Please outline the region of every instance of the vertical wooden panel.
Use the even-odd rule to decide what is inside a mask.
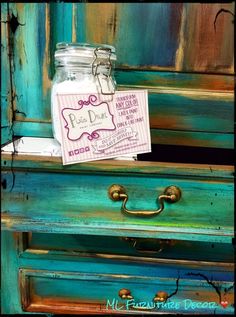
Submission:
[[[10,73],[9,57],[10,51],[9,53],[10,46],[9,48],[8,27],[9,29],[7,10],[7,4],[1,4],[1,144],[5,143],[11,139],[11,132],[10,128],[12,123],[11,102],[11,94]]]
[[[181,23],[182,4],[167,4],[149,3],[145,4],[131,3],[103,3],[93,4],[86,4],[86,38],[88,42],[95,43],[105,43],[113,45],[116,47],[118,59],[117,63],[118,67],[134,67],[159,68],[174,69],[175,63],[175,56],[178,45],[178,35]]]
[[[186,16],[186,21],[184,29],[184,56],[183,71],[213,72],[217,73],[218,72],[233,73],[234,31],[234,26],[232,22],[233,18],[231,14],[222,12],[218,17],[216,23],[216,32],[214,28],[214,23],[217,12],[222,8],[229,10],[234,11],[234,3],[216,4],[203,4],[190,3],[185,4]]]
[[[17,97],[16,100],[16,109],[20,112],[16,118],[19,121],[28,121],[51,122],[50,101],[51,80],[54,74],[54,55],[56,43],[64,41],[72,42],[72,4],[57,3],[57,4],[38,3],[18,4],[11,4],[11,10],[18,17],[18,21],[22,24],[17,29],[14,35],[14,68],[13,81]]]
[[[42,3],[38,4],[34,3],[28,4],[14,4],[16,12],[19,22],[24,24],[18,27],[14,35],[14,74],[13,74],[15,90],[17,96],[16,109],[23,113],[18,115],[17,120],[24,120],[46,120],[50,120],[50,113],[43,105],[47,103],[48,94],[46,94],[43,85],[45,84],[49,90],[50,84],[47,79],[44,84],[45,75],[43,73],[43,66],[45,58],[46,40],[46,31],[45,27],[46,21],[46,3]]]
[[[48,105],[44,107],[43,107],[45,112],[46,118],[50,118],[51,114],[50,107],[48,106],[50,102],[51,88],[50,67],[51,63],[52,63],[50,55],[50,13],[49,4],[46,4],[45,11],[45,46],[43,58],[42,77],[43,98],[43,104]]]
[[[20,292],[18,282],[18,250],[17,246],[19,234],[5,231],[1,231],[1,250],[2,254],[1,261],[1,285],[2,289],[1,300],[2,308],[1,306],[1,311],[4,315],[13,314],[22,314],[23,312],[21,308],[20,299]]]
[[[92,43],[96,43],[113,44],[116,35],[117,17],[117,13],[119,6],[115,3],[99,3],[95,4],[94,3],[90,4],[86,4],[86,36],[88,41]]]
[[[50,73],[50,78],[52,79],[54,75],[55,72],[54,67],[54,55],[56,47],[56,44],[60,42],[71,42],[72,40],[72,32],[73,10],[73,4],[71,3],[66,3],[61,2],[57,3],[50,3],[50,16],[49,14],[50,20],[50,58],[51,62],[50,67],[51,68]]]
[[[181,20],[182,4],[172,4],[154,3],[140,4],[134,3],[126,4],[121,4],[119,17],[120,21],[118,25],[117,34],[115,43],[117,47],[118,57],[118,67],[140,67],[148,69],[152,68],[157,69],[174,69],[175,63],[175,56],[178,45],[178,36]]]
[[[76,3],[75,5],[74,3],[73,13],[75,17],[74,18],[75,27],[76,35],[76,42],[80,42],[82,43],[87,41],[86,34],[86,4],[82,3]]]

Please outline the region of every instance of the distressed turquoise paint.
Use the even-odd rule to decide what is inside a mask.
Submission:
[[[9,110],[10,105],[11,101],[11,91],[10,78],[9,55],[9,49],[7,36],[8,32],[8,24],[3,22],[8,20],[7,11],[7,4],[2,2],[1,7],[1,22],[2,20],[1,27],[1,66],[1,106],[1,144],[7,142],[11,139],[12,135],[11,126],[11,114]]]
[[[198,244],[200,254],[200,243],[218,242],[225,243],[217,246],[223,248],[223,253],[219,253],[220,259],[229,259],[231,254],[230,245],[233,234],[233,192],[232,171],[208,167],[208,171],[194,167],[184,173],[185,166],[179,168],[158,166],[153,163],[127,167],[128,163],[86,164],[64,168],[59,159],[55,164],[49,158],[27,163],[16,156],[12,166],[29,170],[25,173],[14,170],[16,183],[12,193],[8,192],[13,180],[12,172],[7,173],[7,190],[3,190],[3,218],[13,222],[6,222],[4,229],[15,230],[67,233],[85,233],[85,240],[90,234],[91,243],[104,235],[117,236],[133,236],[175,239]],[[139,291],[140,298],[149,300],[155,293],[157,285],[167,291],[175,291],[176,274],[181,274],[180,287],[189,283],[184,273],[189,271],[205,273],[208,278],[218,279],[223,289],[226,285],[223,281],[233,282],[232,265],[209,265],[199,262],[188,266],[181,264],[152,264],[142,261],[132,265],[129,260],[122,261],[93,258],[75,258],[66,255],[48,254],[41,255],[25,253],[18,261],[17,246],[12,233],[2,231],[2,238],[2,293],[3,314],[22,313],[19,300],[18,277],[18,268],[49,270],[46,280],[33,273],[36,289],[39,294],[55,294],[66,289],[66,294],[79,296],[78,291],[82,287],[82,295],[85,299],[107,294],[117,294],[117,289],[126,286]],[[39,120],[50,122],[50,88],[43,96],[43,66],[46,41],[45,29],[46,15],[46,4],[22,4],[22,8],[12,2],[10,9],[24,26],[19,25],[14,37],[14,67],[13,83],[16,95],[16,109],[26,113],[26,119],[37,122],[16,122],[16,135],[34,135],[51,136],[50,123],[39,124]],[[128,44],[124,49],[121,62],[128,67],[147,68],[155,64],[168,68],[173,67],[174,53],[177,47],[178,27],[180,12],[175,11],[174,4],[136,4],[132,12],[130,4],[124,4],[124,20],[120,20],[121,29],[114,35],[121,47]],[[177,95],[168,96],[168,92],[159,99],[154,97],[150,104],[152,113],[157,116],[154,125],[160,125],[160,113],[165,113],[166,105],[170,113],[173,108],[178,122],[167,123],[160,131],[174,126],[179,129],[176,134],[179,144],[189,142],[191,137],[199,142],[206,137],[210,145],[210,137],[221,133],[213,145],[229,140],[232,148],[233,93],[227,97],[205,99],[202,103]],[[118,82],[122,85],[140,86],[156,88],[161,87],[205,89],[232,91],[233,77],[202,75],[141,72],[119,72]],[[129,208],[156,208],[156,197],[170,182],[179,185],[184,190],[182,200],[176,205],[166,207],[160,218],[147,220],[129,219],[120,213],[120,203],[111,202],[107,196],[107,187],[116,181],[127,186],[130,197]],[[54,71],[53,60],[55,45],[58,41],[72,41],[72,4],[50,4],[50,55],[51,79]],[[9,92],[9,70],[7,66],[7,43],[5,35],[2,48],[3,55],[2,72],[4,80],[2,98],[4,124],[9,121],[6,96]],[[77,40],[86,41],[86,32],[85,5],[78,4],[77,19]],[[119,281],[113,277],[104,279],[96,273],[125,274],[137,277]],[[206,284],[192,276],[189,286],[193,292],[204,289]],[[211,260],[216,256],[201,245],[205,253],[201,255]],[[232,308],[225,309],[221,308],[215,312],[222,314],[228,312],[233,313]],[[169,279],[169,283],[158,284],[162,276]],[[147,18],[147,23],[142,25],[137,22],[143,17]],[[82,278],[76,279],[74,272],[82,273]],[[164,136],[164,141],[169,132],[169,142],[173,131],[169,130]],[[2,166],[11,166],[11,159],[7,160]],[[66,241],[60,240],[61,248],[66,247]],[[159,101],[162,106],[161,112],[156,111]],[[9,137],[8,132],[4,132],[3,141]],[[80,171],[80,174],[65,174],[67,172]],[[6,4],[3,5],[3,19],[6,12]],[[216,65],[217,71],[221,72],[225,70]],[[148,36],[145,27],[152,34],[152,38]],[[44,168],[48,169],[51,173],[41,172]],[[41,173],[30,173],[33,168]],[[201,127],[210,133],[201,133]],[[184,114],[181,109],[181,104],[186,108]],[[95,200],[101,207],[93,206]],[[198,131],[192,136],[193,127]],[[181,141],[181,132],[183,131],[184,141]],[[132,18],[137,18],[136,22],[132,24]],[[145,290],[151,285],[150,293]],[[63,203],[57,197],[65,198]],[[56,175],[51,171],[62,172]],[[158,7],[158,14],[153,13]],[[167,24],[174,19],[175,23]],[[57,275],[58,279],[51,279]],[[84,12],[80,11],[83,6]]]
[[[73,9],[73,5],[74,4],[70,3],[56,2],[58,3],[51,3],[49,4],[50,8],[50,59],[51,63],[50,64],[51,67],[50,72],[50,78],[52,79],[54,75],[55,71],[54,62],[54,55],[56,48],[56,44],[60,42],[71,42],[72,40],[72,21]]]
[[[5,231],[5,232],[1,231],[1,285],[2,289],[1,296],[1,302],[2,306],[1,310],[2,314],[13,314],[22,313],[20,302],[20,291],[18,285],[18,267],[17,246],[16,241],[14,238],[14,234],[10,232]]]
[[[129,261],[129,259],[118,261],[114,258],[109,259],[105,259],[97,257],[86,257],[82,256],[76,261],[72,261],[70,256],[63,260],[64,261],[57,259],[53,260],[49,258],[42,259],[40,255],[36,259],[21,257],[19,259],[19,266],[26,269],[45,270],[52,270],[59,273],[61,272],[69,275],[70,273],[78,274],[84,280],[88,279],[90,274],[97,274],[97,279],[99,279],[99,274],[128,275],[131,280],[135,279],[137,282],[139,278],[151,284],[156,282],[151,279],[156,278],[177,278],[179,276],[185,280],[189,280],[188,272],[197,272],[205,274],[214,280],[229,282],[232,282],[234,275],[232,264],[213,263],[209,262],[205,264],[196,263],[191,261],[182,263],[177,261],[170,263],[161,261],[158,263],[151,263],[143,259],[143,261]],[[191,276],[191,280],[205,280],[201,277]],[[101,280],[104,279],[101,275]],[[117,277],[121,279],[123,277]]]
[[[33,4],[10,4],[10,11],[17,15],[20,23],[25,25],[19,25],[14,36],[14,60],[15,70],[13,75],[16,109],[26,115],[26,122],[24,122],[24,114],[19,114],[14,128],[14,133],[18,136],[22,135],[43,136],[47,137],[52,136],[51,129],[44,122],[50,122],[50,82],[45,83],[43,77],[48,76],[52,79],[54,72],[54,55],[56,43],[62,41],[72,41],[72,19],[75,14],[77,40],[86,41],[86,11],[90,8],[85,4],[60,3],[40,4]],[[185,145],[193,144],[197,146],[232,148],[233,119],[233,92],[230,97],[219,96],[218,101],[213,95],[206,98],[201,101],[179,96],[179,91],[174,95],[169,95],[167,91],[162,97],[158,92],[155,100],[154,95],[149,98],[150,108],[150,113],[155,115],[151,120],[151,126],[160,129],[161,140],[156,139],[157,131],[153,131],[153,142],[162,144],[179,144]],[[128,86],[132,89],[153,87],[156,91],[161,87],[187,89],[210,89],[212,93],[217,90],[233,90],[233,76],[225,76],[152,72],[122,72],[117,69],[116,78],[121,89]],[[144,40],[150,42],[153,46],[158,45],[159,36],[156,41],[150,41],[148,36],[144,36],[146,26],[142,24],[138,25],[127,23],[121,23],[127,19],[139,19],[150,15],[151,22],[156,21],[155,11],[161,16],[159,24],[163,29],[167,28],[169,36],[165,43],[170,43],[163,46],[168,52],[168,47],[172,47],[173,41],[177,36],[173,29],[177,31],[182,12],[182,5],[169,4],[124,4],[119,4],[120,12],[124,12],[117,24],[120,28],[114,36],[119,47],[118,42],[129,37],[129,32],[134,32]],[[146,56],[142,61],[146,63],[145,58],[151,58],[146,50],[147,45],[143,45],[142,50],[137,50],[134,36],[129,45],[133,46],[134,54],[141,52]],[[49,8],[50,23],[49,38],[45,36],[46,8]],[[49,64],[43,67],[47,41],[49,41],[49,49],[50,59]],[[193,140],[189,139],[190,133],[180,135],[177,131],[189,131],[198,133],[192,135]],[[8,138],[8,131],[4,128],[4,139]],[[3,110],[5,117],[9,116],[8,110]],[[125,47],[125,54],[133,51]],[[171,143],[171,136],[174,132],[175,140]],[[162,57],[169,58],[167,54],[160,53]],[[147,29],[152,33],[155,28],[151,27]],[[132,54],[127,56],[133,60]],[[214,131],[219,135],[211,135]],[[201,140],[206,140],[201,146]],[[136,32],[141,28],[143,32]],[[44,123],[41,128],[40,121]],[[183,108],[179,110],[183,102]],[[203,115],[203,109],[207,109]],[[165,136],[163,130],[167,131]],[[131,28],[126,32],[127,27]]]
[[[151,129],[151,140],[152,144],[162,144],[175,145],[192,146],[196,146],[212,148],[217,148],[234,149],[234,134],[213,133],[182,131],[162,129]],[[14,125],[14,131],[17,136],[40,137],[53,137],[52,131],[52,127],[50,123],[43,123],[21,122],[16,122]]]
[[[158,88],[162,87],[178,89],[199,89],[213,91],[231,92],[233,100],[234,80],[234,76],[227,75],[207,74],[187,73],[163,71],[164,72],[156,71],[146,71],[124,70],[116,69],[115,74],[116,81],[118,85],[125,86],[134,86],[141,87]]]
[[[47,112],[46,108],[41,106],[44,102],[43,91],[42,68],[43,67],[42,63],[43,59],[42,54],[42,50],[45,45],[46,44],[42,42],[44,39],[43,35],[38,33],[38,25],[44,21],[42,11],[45,7],[45,4],[30,3],[24,5],[22,10],[17,12],[18,14],[18,20],[24,25],[18,27],[14,37],[14,73],[13,77],[14,89],[17,96],[16,109],[21,112],[25,113],[26,118],[31,118],[33,112],[33,116],[39,120],[44,119]],[[42,8],[39,12],[38,6],[42,6]],[[10,4],[14,7],[17,4]],[[32,105],[38,105],[33,108]],[[44,28],[43,24],[40,28]],[[23,119],[24,115],[22,115]]]
[[[207,96],[192,96],[175,94],[161,93],[150,93],[148,96],[149,108],[150,124],[152,128],[164,128],[172,130],[194,131],[199,132],[201,131],[206,132],[229,133],[233,133],[234,129],[233,114],[234,116],[233,100],[222,100],[212,99]]]
[[[123,308],[122,311],[127,311],[126,301],[120,299],[118,295],[119,290],[124,287],[132,290],[132,295],[135,296],[135,301],[139,302],[143,301],[147,303],[152,301],[157,289],[161,289],[170,293],[174,293],[176,288],[176,280],[172,279],[165,281],[157,279],[155,284],[152,282],[133,279],[120,281],[107,277],[107,279],[98,282],[96,278],[88,277],[86,281],[80,280],[77,276],[69,275],[65,277],[62,275],[56,279],[47,274],[42,272],[42,278],[38,273],[36,277],[33,273],[29,273],[31,277],[33,290],[38,295],[43,298],[52,297],[56,296],[64,300],[69,299],[73,299],[78,302],[88,301],[102,303],[106,305],[108,298],[111,302],[114,297],[119,303],[119,307]],[[197,281],[191,281],[183,282],[180,278],[179,283],[179,291],[171,300],[172,302],[179,303],[180,309],[179,307],[178,312],[191,312],[193,309],[185,307],[184,300],[186,300],[186,294],[190,294],[193,295],[197,287],[199,293],[209,291],[212,287],[207,282]],[[225,309],[217,301],[214,309],[205,308],[201,309],[198,309],[198,312],[213,312],[217,313],[221,312],[225,313]],[[158,312],[164,311],[173,313],[173,309],[166,309],[160,308]],[[233,313],[233,308],[229,306],[227,311]],[[223,283],[224,287],[230,286],[225,283]]]
[[[234,134],[232,133],[222,134],[224,133],[211,133],[188,131],[183,131],[155,129],[151,129],[151,140],[152,144],[158,144],[188,146],[195,146],[211,148],[234,149]]]
[[[50,123],[29,122],[22,122],[16,121],[14,125],[14,127],[15,135],[20,136],[40,137],[53,137],[52,126],[52,124]]]
[[[111,225],[95,229],[94,225],[90,226],[82,224],[76,224],[72,226],[68,221],[63,222],[63,226],[58,222],[43,222],[37,219],[33,221],[29,218],[15,217],[7,218],[3,213],[2,220],[2,230],[18,231],[25,232],[32,231],[32,229],[37,232],[59,233],[74,234],[96,235],[119,236],[136,237],[145,238],[170,239],[198,241],[206,241],[216,243],[232,243],[233,234],[233,230],[224,229],[224,234],[219,235],[219,230],[212,230],[208,229],[208,233],[207,238],[204,230],[200,230],[196,233],[191,230],[179,230],[181,229],[166,226],[165,228],[167,232],[161,230],[160,227],[156,226],[146,226],[139,225],[138,230],[134,227],[129,226],[129,228],[123,226]]]
[[[130,3],[128,4],[123,4],[122,13],[120,17],[120,27],[117,32],[116,39],[116,44],[118,55],[117,64],[118,66],[127,65],[130,67],[134,66],[155,65],[169,67],[174,67],[175,63],[175,55],[178,44],[178,39],[179,27],[181,16],[181,9],[182,5],[176,10],[175,4],[150,3],[144,4]],[[176,11],[176,18],[172,21],[173,10]],[[173,21],[175,25],[170,26]]]
[[[162,261],[155,263],[151,263],[147,261],[141,261],[131,262],[126,260],[120,261],[113,259],[105,259],[79,256],[74,262],[70,256],[61,260],[59,256],[54,260],[50,258],[50,255],[40,255],[35,254],[35,258],[23,257],[23,253],[18,259],[17,247],[18,243],[13,233],[7,232],[2,232],[2,259],[6,259],[2,263],[2,284],[4,288],[2,299],[2,310],[4,314],[11,314],[24,313],[21,308],[19,288],[18,287],[18,275],[21,271],[21,278],[29,277],[31,279],[34,293],[43,297],[52,296],[61,296],[69,299],[76,298],[78,303],[81,300],[86,301],[90,299],[101,302],[113,296],[118,299],[117,295],[119,290],[125,287],[134,291],[137,299],[150,301],[157,291],[162,290],[170,294],[176,290],[176,280],[179,276],[179,292],[171,300],[182,301],[190,296],[194,297],[197,290],[200,294],[206,290],[211,293],[211,296],[218,304],[219,298],[214,289],[211,285],[207,284],[205,279],[201,276],[191,276],[187,273],[200,273],[209,279],[221,286],[221,295],[223,295],[223,289],[231,286],[234,278],[233,265],[218,263],[220,264],[182,262],[164,263]],[[217,308],[220,313],[224,312],[220,306]],[[229,305],[229,310],[231,313],[231,308]]]
[[[94,175],[99,174],[108,175],[106,174],[131,177],[132,175],[142,177],[150,176],[155,177],[157,176],[166,178],[170,177],[183,178],[181,179],[203,180],[207,181],[211,180],[233,182],[234,178],[234,166],[229,166],[197,164],[177,164],[162,162],[148,162],[136,161],[114,160],[103,160],[63,166],[61,157],[56,158],[51,156],[43,158],[39,156],[23,155],[14,155],[13,160],[11,154],[2,154],[2,166],[4,166],[4,170],[9,172],[13,167],[15,171],[42,171],[67,173],[65,172],[85,173]]]
[[[114,297],[120,301],[118,294],[119,290],[124,287],[131,290],[137,301],[146,301],[150,302],[158,290],[166,291],[169,295],[176,291],[176,281],[179,276],[178,291],[174,297],[172,297],[172,301],[182,302],[187,298],[191,298],[197,300],[207,301],[214,300],[217,304],[217,310],[225,312],[219,304],[219,297],[213,287],[207,283],[203,277],[199,276],[188,275],[188,273],[199,273],[212,280],[223,288],[229,288],[232,284],[232,268],[226,267],[221,267],[217,265],[212,266],[205,266],[200,269],[193,264],[181,265],[175,263],[174,265],[152,264],[145,262],[130,263],[125,261],[117,262],[114,260],[92,259],[80,257],[79,270],[78,269],[78,264],[70,261],[53,261],[20,259],[20,263],[24,269],[20,271],[23,280],[26,276],[31,280],[32,290],[36,295],[40,295],[41,299],[57,297],[57,301],[73,299],[77,303],[81,302],[100,303],[105,304],[106,300]],[[229,306],[229,312],[233,308]],[[53,266],[53,271],[49,268]],[[196,296],[196,290],[199,292]],[[69,302],[67,307],[70,308]]]
[[[89,174],[50,174],[50,182],[48,173],[30,173],[16,172],[14,188],[10,191],[12,180],[12,173],[6,173],[2,174],[8,186],[3,192],[3,201],[2,206],[3,216],[6,220],[6,228],[26,231],[30,228],[36,231],[51,232],[68,232],[68,227],[71,233],[91,233],[91,227],[93,234],[124,235],[130,236],[138,234],[146,237],[161,238],[160,233],[167,238],[172,238],[176,234],[179,239],[198,240],[230,242],[233,236],[233,183],[222,181],[207,181],[179,179],[172,177],[165,178],[147,177],[132,177],[108,175],[99,175],[93,176]],[[127,188],[129,199],[127,209],[152,210],[157,208],[156,200],[166,187],[174,184],[182,190],[182,197],[180,201],[174,204],[166,204],[163,212],[158,216],[146,218],[129,216],[121,213],[121,202],[114,202],[109,199],[107,191],[112,184],[120,184]],[[63,196],[63,201],[57,199]],[[222,219],[222,210],[224,210],[224,216]]]
[[[36,257],[56,259],[57,258],[65,259],[68,255],[73,257],[73,261],[77,261],[81,255],[87,253],[95,255],[100,253],[107,254],[126,255],[131,256],[153,258],[171,259],[186,259],[200,261],[213,261],[233,263],[233,256],[234,252],[232,244],[220,243],[216,243],[189,241],[181,241],[173,240],[171,244],[166,243],[159,240],[151,239],[138,239],[130,241],[126,241],[124,238],[103,236],[93,236],[69,234],[57,234],[37,233],[33,232],[26,249],[31,249],[35,250],[40,249],[49,251],[46,255],[44,254],[40,255],[29,250],[23,256],[27,257],[36,258]],[[154,251],[149,253],[144,250]],[[160,248],[164,249],[159,253]]]
[[[84,3],[76,3],[74,4],[75,8],[76,30],[76,41],[82,43],[86,42],[86,21],[85,16],[86,12],[86,8]]]
[[[41,65],[43,65],[44,59],[46,39],[45,25],[46,17],[46,3],[40,3],[40,4],[36,12],[37,12],[36,21],[36,25],[38,26],[37,33],[38,31],[37,37],[37,41],[36,46],[37,46],[40,64]],[[42,72],[42,68],[40,74],[41,78],[43,76]]]

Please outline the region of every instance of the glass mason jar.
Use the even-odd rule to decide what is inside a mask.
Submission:
[[[114,63],[116,60],[115,48],[112,46],[102,44],[92,45],[85,43],[59,43],[56,45],[55,58],[55,65],[56,71],[52,82],[51,99],[51,107],[52,127],[54,138],[61,144],[61,131],[59,119],[59,112],[57,98],[56,94],[70,94],[99,93],[102,100],[107,101],[111,100],[112,96],[115,92],[116,84],[114,77]]]

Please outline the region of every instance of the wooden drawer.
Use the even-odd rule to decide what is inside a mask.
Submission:
[[[3,201],[2,208],[3,212],[2,221],[5,228],[18,231],[29,231],[71,233],[106,235],[129,237],[141,237],[216,242],[231,242],[233,235],[233,192],[232,167],[191,165],[185,164],[165,164],[142,162],[131,162],[129,167],[126,162],[118,163],[113,161],[109,167],[109,160],[103,164],[82,164],[70,169],[64,168],[61,173],[57,173],[57,167],[61,168],[59,163],[43,158],[41,164],[51,165],[40,172],[28,170],[16,167],[14,173],[14,185],[11,189],[13,176],[10,170],[3,171]],[[180,188],[182,195],[180,200],[174,204],[166,203],[163,212],[153,217],[134,217],[121,212],[121,201],[113,201],[109,198],[108,190],[112,184],[119,184],[125,187],[129,198],[127,208],[133,210],[158,209],[157,197],[163,193],[166,187],[174,185]],[[37,167],[40,171],[40,162]],[[17,166],[17,158],[14,161]],[[18,163],[22,163],[19,158]]]
[[[165,259],[171,259],[171,261],[180,260],[209,261],[218,262],[233,263],[234,258],[233,245],[228,243],[216,243],[193,241],[159,239],[122,237],[108,236],[68,234],[58,234],[38,233],[33,232],[29,233],[17,233],[17,244],[21,246],[20,252],[22,257],[28,258],[65,259],[69,258],[73,261],[77,261],[82,256],[93,256],[99,258],[111,258],[111,259],[135,261],[144,259],[155,263],[156,259],[162,259],[165,263]]]
[[[19,274],[22,306],[24,311],[33,312],[58,313],[78,314],[81,313],[105,314],[150,312],[161,313],[181,313],[216,314],[233,313],[233,286],[232,282],[222,280],[223,272],[219,282],[213,278],[209,279],[203,270],[201,273],[196,273],[193,267],[189,267],[190,273],[180,270],[179,276],[173,278],[173,273],[170,273],[170,277],[163,276],[159,276],[158,266],[151,268],[153,276],[149,275],[136,274],[137,267],[133,267],[133,274],[99,273],[54,271],[27,269],[20,269]],[[120,290],[125,294],[129,294],[129,298],[122,299],[119,295]],[[159,297],[159,301],[154,301],[154,297]],[[165,301],[161,301],[160,297],[164,297]],[[124,273],[127,266],[123,266]],[[169,271],[166,267],[166,275]],[[214,277],[214,272],[210,274]]]
[[[169,309],[171,313],[178,302],[182,307],[177,308],[177,313],[182,310],[186,312],[207,312],[214,313],[207,303],[201,309],[195,302],[215,302],[217,306],[216,312],[222,314],[226,312],[233,312],[233,298],[234,264],[230,263],[165,259],[153,259],[142,257],[124,256],[119,258],[107,253],[107,257],[101,257],[97,254],[84,255],[84,253],[70,254],[51,256],[49,251],[36,250],[36,244],[32,242],[31,246],[35,245],[34,254],[28,250],[18,253],[20,242],[18,238],[19,234],[4,231],[2,235],[3,239],[3,252],[8,255],[8,262],[4,266],[3,283],[8,283],[9,287],[3,295],[8,311],[21,313],[28,311],[55,313],[99,313],[104,315],[105,311],[110,314],[118,312],[111,306],[106,310],[107,301],[113,302],[113,297],[118,300],[117,306],[124,305],[124,313],[127,313],[126,306],[126,300],[121,300],[118,295],[119,290],[123,288],[129,289],[136,302],[151,302],[158,291],[165,291],[169,296],[168,301],[169,305],[162,307],[164,311]],[[227,309],[220,306],[221,302],[226,305],[228,301]],[[144,312],[134,309],[138,315]]]

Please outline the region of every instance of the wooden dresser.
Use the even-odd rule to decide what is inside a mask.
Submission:
[[[154,3],[59,3],[2,3],[2,145],[2,233],[2,312],[6,314],[23,314],[29,312],[48,314],[100,314],[104,316],[119,314],[234,314],[234,170],[233,165],[234,127],[233,24],[234,4]],[[152,153],[138,155],[138,161],[106,160],[63,166],[61,157],[42,151],[42,145],[52,137],[50,106],[50,91],[54,68],[55,44],[62,41],[105,43],[115,46],[118,58],[115,75],[119,90],[130,89],[148,89],[152,148]],[[27,151],[18,150],[20,142],[29,145]],[[126,203],[118,198],[125,193],[128,199]],[[147,210],[153,210],[153,216],[144,215]],[[13,149],[9,150],[12,140],[16,140]],[[162,212],[155,215],[162,208]]]

